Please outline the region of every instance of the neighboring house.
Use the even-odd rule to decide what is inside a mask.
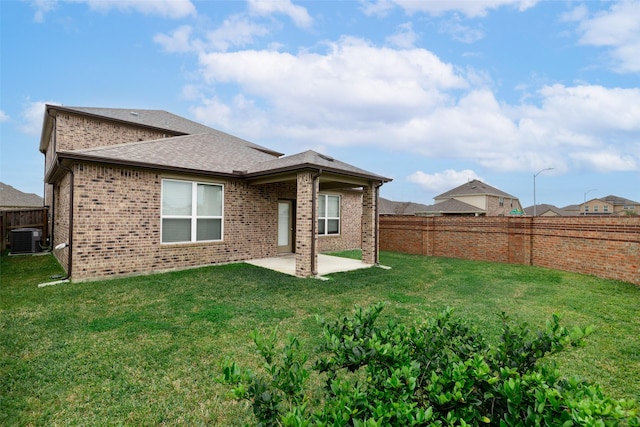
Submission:
[[[517,198],[496,188],[475,179],[437,196],[434,199],[436,203],[427,207],[424,211],[418,212],[415,215],[428,216],[453,215],[488,216],[503,216],[522,215],[522,206]]]
[[[601,198],[596,198],[585,202],[579,205],[579,209],[580,215],[640,215],[640,203],[627,199],[612,195]]]
[[[580,205],[572,204],[574,205],[568,205],[562,208],[560,208],[563,212],[567,213],[567,216],[576,216],[580,214]]]
[[[24,193],[7,184],[0,182],[0,210],[13,210],[37,208],[43,208],[43,198],[33,193]]]
[[[297,276],[314,276],[317,271],[317,254],[321,251],[361,248],[363,263],[376,264],[378,255],[377,207],[379,187],[389,179],[312,151],[288,156],[164,111],[66,107],[46,105],[39,151],[45,154],[46,204],[51,206],[53,220],[50,228],[55,254],[74,280],[139,274],[276,256],[280,253],[295,253]]]
[[[537,204],[536,207],[536,216],[563,216],[574,216],[575,213],[557,207],[553,205],[547,204]],[[533,216],[534,211],[533,206],[531,206],[524,209],[524,214],[528,216]]]
[[[416,212],[423,211],[427,206],[427,205],[411,202],[401,202],[393,201],[379,197],[379,214],[384,215],[407,215],[414,216]]]

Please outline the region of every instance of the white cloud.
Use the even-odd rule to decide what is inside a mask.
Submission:
[[[413,48],[415,44],[419,37],[417,33],[413,29],[411,22],[400,24],[396,33],[386,38],[387,43],[391,45],[399,48],[406,49]]]
[[[6,122],[10,120],[10,117],[2,110],[0,110],[0,123]]]
[[[177,28],[168,35],[164,34],[156,34],[153,38],[154,42],[160,44],[165,52],[171,53],[197,51],[201,50],[202,42],[194,41],[191,38],[193,30],[191,26],[185,25]]]
[[[456,187],[474,179],[485,181],[472,170],[467,169],[459,171],[448,169],[441,172],[437,172],[433,174],[427,174],[421,171],[418,171],[408,176],[406,180],[420,185],[424,190],[436,193],[440,193]]]
[[[364,12],[370,15],[385,13],[391,8],[391,3],[403,9],[407,14],[420,13],[425,13],[435,16],[439,16],[449,12],[458,12],[468,17],[485,17],[490,10],[506,6],[516,7],[519,11],[523,11],[532,7],[537,3],[537,0],[483,0],[461,1],[427,1],[405,0],[380,0],[376,1],[364,2]]]
[[[35,136],[39,136],[41,132],[42,128],[46,104],[55,105],[60,105],[59,103],[48,101],[29,101],[25,104],[20,116],[20,122],[19,127],[20,131],[28,135]]]
[[[252,22],[243,15],[233,15],[224,20],[222,24],[217,28],[207,32],[199,38],[194,33],[194,28],[188,25],[180,26],[168,34],[156,34],[153,39],[157,43],[161,46],[165,52],[174,53],[178,52],[182,53],[191,52],[195,52],[199,53],[211,50],[220,51],[226,51],[233,47],[241,47],[253,43],[256,37],[261,37],[266,35],[270,32],[265,26]]]
[[[43,22],[45,15],[56,7],[59,3],[82,3],[86,4],[93,10],[103,12],[107,12],[113,9],[127,12],[134,11],[148,15],[156,15],[172,19],[182,18],[192,15],[196,15],[196,9],[193,3],[189,0],[31,0],[31,5],[36,11],[34,17],[35,22]]]
[[[599,151],[592,151],[573,153],[571,156],[577,163],[582,164],[584,168],[601,172],[636,171],[640,168],[640,161],[636,155],[635,159],[632,155],[618,152],[613,146],[608,149]]]
[[[250,21],[246,17],[239,15],[234,15],[225,20],[221,26],[217,29],[208,33],[207,34],[208,45],[217,50],[225,51],[233,46],[243,46],[253,43],[255,36],[264,36],[269,33],[268,28]]]
[[[451,35],[454,40],[469,44],[474,43],[484,38],[484,32],[480,29],[471,27],[463,24],[459,16],[456,13],[451,19],[447,19],[442,21],[439,26],[439,31],[442,33]]]
[[[313,20],[305,7],[295,5],[289,0],[248,0],[249,9],[251,13],[262,16],[277,13],[283,14],[289,17],[297,27],[308,29],[313,25]]]
[[[200,59],[202,76],[210,84],[233,84],[241,86],[241,92],[247,95],[264,99],[274,110],[274,114],[306,126],[315,127],[319,124],[354,128],[360,122],[396,123],[399,118],[413,115],[448,101],[441,89],[464,88],[467,84],[463,77],[457,74],[451,65],[442,62],[430,52],[423,49],[399,50],[375,47],[360,39],[344,38],[338,42],[329,44],[326,54],[303,52],[294,54],[272,51],[247,51],[201,54]]]
[[[640,164],[640,89],[608,88],[596,85],[544,86],[519,103],[511,105],[498,100],[484,78],[473,71],[457,69],[423,48],[395,49],[374,45],[362,39],[346,37],[326,45],[325,52],[302,51],[295,53],[261,50],[203,53],[199,55],[201,86],[215,93],[215,97],[200,95],[201,104],[193,110],[198,119],[212,126],[233,132],[241,129],[244,137],[273,145],[275,149],[288,153],[286,146],[298,151],[316,146],[378,146],[435,158],[463,159],[496,171],[530,171],[553,166],[556,174],[575,169],[593,169],[594,164],[587,153],[611,153],[603,157],[611,170],[628,170]],[[193,98],[195,91],[191,85],[189,92]]]
[[[634,73],[640,71],[640,2],[634,1],[624,1],[622,2],[612,2],[609,10],[595,14],[592,18],[587,17],[584,9],[576,9],[573,14],[565,17],[569,19],[580,20],[578,31],[581,35],[580,43],[584,45],[607,47],[614,62],[613,66],[615,70],[624,73]]]

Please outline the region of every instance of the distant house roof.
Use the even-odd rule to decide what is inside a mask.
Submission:
[[[551,212],[557,216],[575,216],[575,212],[570,210],[566,210],[549,204],[537,204],[536,207],[536,212],[535,212],[537,216],[542,216],[546,213]],[[526,215],[532,216],[534,212],[533,205],[524,209]]]
[[[475,179],[453,189],[452,189],[433,198],[436,200],[441,199],[446,199],[459,196],[476,195],[488,195],[511,198],[516,199],[516,197],[480,181]]]
[[[484,214],[486,211],[477,207],[455,199],[451,198],[436,204],[427,206],[425,210],[416,212],[416,215],[430,215],[463,214]]]
[[[7,184],[0,182],[0,209],[6,210],[8,209],[31,208],[43,207],[43,198],[33,193],[24,193]]]
[[[638,202],[627,199],[613,195],[608,195],[608,196],[597,199],[603,201],[613,204],[615,206],[639,205],[640,205],[640,203]]]
[[[428,207],[427,205],[411,202],[403,202],[393,201],[380,197],[378,209],[380,214],[397,215],[409,215],[413,216],[417,212],[424,211]]]

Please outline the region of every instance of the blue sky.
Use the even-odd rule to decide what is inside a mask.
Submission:
[[[536,177],[536,202],[562,206],[612,194],[640,202],[640,2],[579,2],[523,0],[421,1],[398,0],[322,1],[56,0],[1,1],[0,180],[26,192],[43,193],[43,156],[38,150],[45,102],[70,106],[163,109],[291,155],[311,148],[394,180],[380,190],[383,198],[432,204],[433,197],[474,177],[518,197],[525,207],[533,203],[533,174],[550,167]]]

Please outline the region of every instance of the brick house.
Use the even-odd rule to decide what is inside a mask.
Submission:
[[[419,216],[437,216],[450,215],[473,216],[501,216],[522,215],[523,211],[518,198],[478,180],[474,179],[437,196],[434,199],[436,203],[427,207],[422,211],[415,213]]]
[[[51,240],[55,254],[74,281],[147,273],[276,256],[280,253],[295,253],[296,275],[306,277],[316,274],[318,252],[362,248],[362,262],[377,264],[378,250],[377,210],[379,187],[389,179],[312,151],[288,156],[164,111],[67,107],[46,105],[40,147],[45,157],[45,204],[51,208]]]

